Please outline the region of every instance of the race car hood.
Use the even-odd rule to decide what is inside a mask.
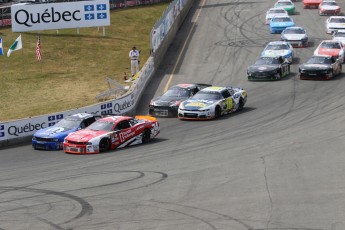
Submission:
[[[92,139],[98,136],[100,136],[104,134],[108,133],[108,131],[97,131],[86,129],[85,130],[81,130],[77,132],[75,132],[69,135],[67,138],[70,141],[83,142],[87,142]]]
[[[251,65],[250,67],[249,65],[248,71],[253,72],[265,72],[275,70],[279,68],[279,65]]]
[[[152,102],[153,102],[155,106],[167,106],[171,105],[171,103],[184,101],[185,100],[189,98],[187,97],[171,97],[165,96],[161,96],[159,97],[158,97],[152,100]]]
[[[326,5],[319,8],[322,10],[336,10],[341,8],[338,6],[334,6]]]
[[[345,23],[329,23],[328,22],[327,27],[330,28],[345,29]]]
[[[291,21],[287,22],[272,22],[271,20],[270,25],[272,27],[290,27],[294,26],[294,22]]]
[[[34,135],[35,137],[48,138],[59,138],[69,135],[67,134],[74,131],[77,129],[73,129],[67,130],[65,128],[61,127],[48,127],[37,131]]]
[[[331,67],[330,65],[324,64],[303,64],[305,65],[301,65],[300,68],[302,70],[323,70],[330,69]]]
[[[284,34],[283,37],[284,39],[291,40],[301,40],[307,37],[306,36],[305,34]]]
[[[217,101],[209,100],[188,100],[181,103],[184,108],[184,109],[189,110],[197,110],[208,107],[209,106],[215,103]]]
[[[338,56],[339,56],[340,50],[341,49],[333,49],[321,48],[318,50],[318,54],[323,55]]]
[[[262,56],[273,57],[281,56],[285,56],[289,54],[291,52],[288,50],[265,50],[267,51],[263,51]]]

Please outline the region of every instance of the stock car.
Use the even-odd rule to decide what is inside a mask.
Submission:
[[[306,63],[299,66],[299,71],[300,79],[305,80],[315,80],[330,79],[337,75],[341,74],[342,70],[342,64],[340,59],[331,56],[325,55],[313,55]]]
[[[276,33],[280,33],[285,29],[289,27],[293,27],[295,25],[293,20],[291,17],[287,16],[276,16],[272,18],[269,25],[270,29],[270,32],[274,34]]]
[[[313,8],[317,9],[319,5],[322,1],[323,0],[303,0],[303,6],[305,9],[308,8]]]
[[[345,16],[330,16],[326,21],[326,33],[330,34],[336,32],[338,30],[345,29]]]
[[[324,1],[320,3],[318,7],[319,13],[320,16],[327,15],[339,15],[340,13],[341,8],[336,1]]]
[[[181,102],[189,98],[195,94],[203,88],[207,87],[212,85],[204,84],[179,84],[169,88],[164,94],[156,98],[152,99],[149,105],[149,114],[152,116],[159,116],[163,117],[164,116],[168,117],[172,116],[177,117],[178,106],[179,106]]]
[[[261,58],[257,59],[255,63],[247,68],[247,72],[248,80],[277,80],[290,74],[290,66],[288,62],[286,61],[281,57],[259,57]]]
[[[292,63],[294,55],[293,46],[292,48],[291,44],[285,41],[274,41],[268,43],[261,54],[262,57],[277,57],[281,56],[282,57],[290,63]]]
[[[212,87],[207,87],[201,90],[191,98],[181,103],[178,110],[178,118],[182,120],[206,120],[218,118],[226,114],[233,112],[242,110],[247,100],[247,92],[243,88],[237,87],[228,87],[210,86]]]
[[[266,13],[266,20],[265,22],[267,25],[270,24],[270,21],[273,17],[278,16],[288,16],[288,12],[284,9],[280,8],[270,8]]]
[[[64,152],[75,154],[93,154],[124,147],[144,143],[148,143],[160,133],[160,127],[156,118],[148,116],[137,116],[133,117],[125,116],[108,116],[100,119],[93,123],[85,129],[77,131],[68,135],[65,139],[63,146]]]
[[[55,125],[45,128],[41,129],[34,133],[32,140],[32,145],[34,149],[41,150],[63,150],[63,143],[66,136],[71,133],[84,128],[88,126],[100,118],[100,116],[86,113],[78,113],[76,114],[70,115],[56,123]]]
[[[345,45],[345,30],[339,30],[337,31],[332,34],[333,38],[333,40],[342,42],[343,45]]]
[[[294,3],[290,0],[279,0],[274,4],[274,8],[281,8],[285,9],[288,13],[289,15],[294,14],[295,14],[295,7]]]
[[[308,45],[308,37],[307,33],[305,29],[301,27],[287,27],[281,34],[281,40],[284,41],[288,42],[294,47],[307,47]]]
[[[314,55],[328,55],[332,56],[336,58],[339,58],[342,63],[344,62],[345,56],[344,51],[344,47],[341,41],[331,40],[323,40],[314,51]]]

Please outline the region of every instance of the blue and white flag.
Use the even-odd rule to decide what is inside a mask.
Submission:
[[[4,55],[3,50],[2,42],[2,38],[0,38],[0,55]]]

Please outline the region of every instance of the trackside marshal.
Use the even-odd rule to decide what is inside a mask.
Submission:
[[[17,4],[11,6],[12,32],[38,31],[54,29],[75,28],[89,27],[108,26],[110,25],[110,19],[109,0],[99,0],[95,1],[83,1],[59,3],[37,4]]]

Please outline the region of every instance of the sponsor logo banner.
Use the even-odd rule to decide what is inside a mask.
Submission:
[[[96,1],[87,1],[40,4],[16,4],[11,6],[12,31],[17,32],[34,31],[56,29],[90,27],[105,26],[110,26],[110,18],[109,1],[105,0],[98,0]]]

